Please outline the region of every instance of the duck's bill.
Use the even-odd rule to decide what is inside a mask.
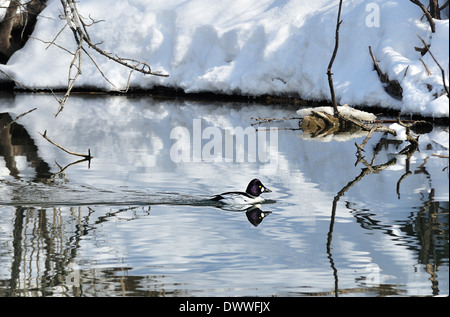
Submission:
[[[266,187],[262,187],[262,191],[260,192],[263,192],[268,193],[273,191],[271,190]]]

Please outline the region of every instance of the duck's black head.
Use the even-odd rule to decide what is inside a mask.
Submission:
[[[253,179],[248,185],[246,192],[247,193],[253,196],[258,197],[261,193],[266,192],[271,192],[271,190],[264,186],[259,179]]]

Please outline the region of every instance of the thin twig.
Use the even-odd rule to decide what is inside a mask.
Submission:
[[[60,145],[56,143],[46,136],[47,130],[45,130],[43,134],[39,132],[38,133],[45,139],[50,143],[55,146],[67,153],[71,155],[82,157],[86,159],[87,160],[89,160],[93,158],[93,156],[91,156],[90,149],[88,149],[88,154],[82,154],[70,151],[66,149]]]
[[[36,92],[36,90],[32,88],[25,85],[18,81],[12,76],[0,69],[0,73],[1,73],[11,80],[16,84],[27,90],[29,90],[33,92]]]
[[[448,160],[449,156],[450,155],[443,155],[437,154],[433,154],[431,155],[436,157],[443,158],[447,158]]]
[[[53,181],[58,175],[64,175],[64,171],[71,166],[77,164],[87,161],[88,161],[88,166],[90,169],[90,158],[84,158],[79,160],[68,164],[64,167],[63,167],[60,165],[55,161],[55,163],[58,167],[59,171],[53,174],[51,178],[52,178]]]
[[[432,75],[432,74],[430,70],[426,64],[423,60],[424,59],[420,58],[419,61],[421,61],[429,77],[430,76]]]
[[[9,125],[15,122],[24,116],[36,110],[38,108],[36,107],[23,113],[17,116],[13,121],[9,123]]]
[[[37,109],[36,107],[19,115],[12,121],[5,125],[4,128],[8,128],[11,125],[16,122],[22,117],[36,110]]]
[[[372,128],[367,135],[364,141],[359,146],[356,142],[355,144],[357,148],[359,151],[363,151],[364,146],[365,146],[373,134],[375,132],[376,132],[378,126],[373,126]]]
[[[369,46],[369,53],[372,59],[374,66],[375,69],[381,82],[383,83],[387,83],[388,82],[388,78],[387,77],[385,73],[384,75],[380,68],[378,62],[373,53],[372,50],[371,46]]]
[[[425,46],[427,48],[428,52],[437,65],[441,71],[442,78],[443,82],[443,85],[448,97],[450,98],[449,93],[449,89],[446,83],[445,72],[444,70],[434,55],[431,51],[428,45],[425,41],[421,36],[417,34],[417,35],[422,42]]]
[[[105,80],[115,88],[116,87],[106,76],[100,68],[96,62],[93,58],[83,46],[82,48],[85,53],[90,59],[91,60],[98,71]]]
[[[45,44],[49,44],[48,45],[46,48],[46,50],[51,46],[53,45],[60,49],[61,49],[72,55],[76,54],[72,52],[68,49],[54,42],[55,39],[51,41],[45,41],[41,39],[32,36],[28,36],[31,38],[39,41]]]
[[[66,23],[56,35],[54,38],[49,44],[46,48],[46,50],[53,44],[57,41],[56,40],[63,31],[67,26],[67,25]]]
[[[303,118],[299,117],[293,117],[275,118],[260,118],[252,117],[249,119],[254,120],[258,122],[252,123],[251,124],[252,126],[257,125],[259,125],[263,123],[276,122],[286,121],[291,120],[300,120]]]
[[[81,73],[81,62],[82,60],[81,55],[82,45],[82,41],[80,41],[78,45],[78,47],[76,51],[69,67],[68,82],[68,87],[66,92],[62,99],[58,100],[59,104],[59,107],[55,115],[55,118],[62,111],[68,99],[77,79]],[[75,67],[76,69],[76,73],[74,77],[70,76],[72,75],[72,68]],[[81,40],[84,39],[82,35]],[[74,64],[77,63],[77,65]]]

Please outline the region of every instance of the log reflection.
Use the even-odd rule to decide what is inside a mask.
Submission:
[[[49,164],[42,158],[38,155],[38,149],[30,135],[24,127],[13,120],[9,113],[0,113],[0,156],[4,157],[6,168],[10,171],[10,175],[19,180],[21,173],[17,162],[21,156],[25,158],[27,163],[35,170],[35,175],[32,180],[35,181],[40,181],[48,179],[51,176]]]

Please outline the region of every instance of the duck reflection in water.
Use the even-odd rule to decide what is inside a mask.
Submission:
[[[263,211],[259,208],[261,208],[261,204],[257,204],[253,205],[242,205],[238,206],[226,205],[222,205],[217,208],[228,211],[240,212],[245,211],[248,221],[255,227],[257,227],[268,215],[272,213],[271,211]]]
[[[273,212],[267,211],[262,211],[259,207],[261,206],[259,205],[255,205],[246,210],[246,214],[248,221],[255,227],[257,227],[268,215],[272,213]]]

